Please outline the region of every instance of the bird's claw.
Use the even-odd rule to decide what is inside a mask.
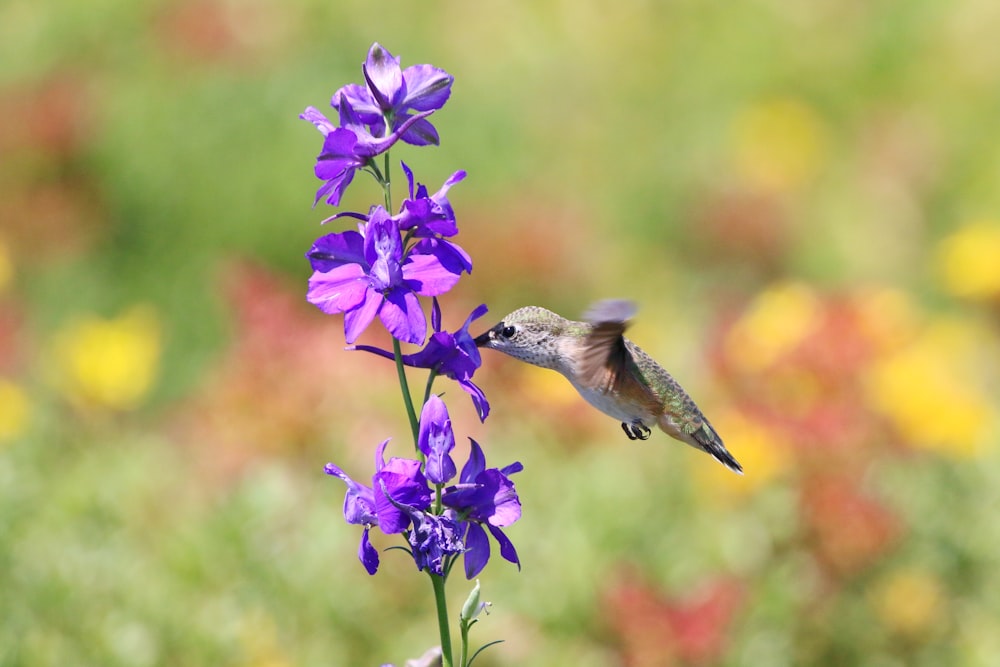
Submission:
[[[630,440],[648,440],[652,431],[641,422],[636,422],[630,423],[622,422],[621,425],[624,432]]]

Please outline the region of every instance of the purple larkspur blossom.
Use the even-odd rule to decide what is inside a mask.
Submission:
[[[374,493],[372,489],[351,479],[344,471],[332,463],[328,463],[325,467],[325,473],[339,478],[347,484],[343,512],[346,521],[351,524],[364,525],[364,530],[357,555],[367,571],[374,576],[379,564],[379,558],[377,550],[370,544],[369,531],[372,525],[377,525],[378,519],[376,514]]]
[[[441,310],[435,298],[432,303],[431,319],[433,332],[424,348],[415,353],[401,356],[405,365],[417,368],[431,369],[438,373],[456,381],[463,390],[470,395],[480,420],[484,421],[489,414],[490,406],[482,389],[472,382],[472,377],[482,362],[479,350],[468,330],[471,323],[488,312],[486,305],[482,304],[472,311],[461,327],[454,332],[441,331]],[[350,348],[370,352],[391,360],[395,359],[391,352],[373,346],[357,345]]]
[[[394,135],[414,117],[411,112],[422,112],[414,123],[410,123],[401,134],[403,140],[413,145],[439,144],[439,138],[435,127],[423,117],[441,108],[449,98],[454,78],[445,71],[427,64],[414,65],[401,70],[400,60],[376,42],[371,46],[362,70],[367,85],[349,84],[344,86],[333,95],[331,105],[338,108],[346,102],[356,110],[360,120],[366,124],[374,135],[385,134],[386,118],[390,122]]]
[[[427,569],[436,574],[446,574],[449,558],[464,554],[466,576],[471,579],[484,568],[490,556],[489,532],[499,544],[501,556],[520,567],[516,550],[501,528],[516,522],[521,516],[520,502],[509,476],[523,469],[519,461],[500,469],[487,467],[482,448],[472,438],[469,458],[460,473],[458,483],[444,489],[439,506],[434,504],[435,490],[429,485],[436,484],[438,489],[455,475],[455,466],[450,456],[455,442],[446,406],[438,397],[431,397],[422,411],[419,442],[426,461],[395,457],[385,460],[385,450],[389,441],[383,441],[377,449],[371,488],[355,481],[336,465],[328,462],[324,472],[347,483],[344,505],[344,517],[347,522],[365,526],[357,555],[369,574],[375,574],[379,565],[379,555],[369,541],[369,529],[376,525],[385,534],[404,533],[418,569]]]
[[[451,271],[472,273],[472,260],[463,248],[445,238],[457,234],[458,228],[453,209],[446,195],[451,186],[465,178],[465,172],[460,170],[454,173],[436,193],[429,195],[425,186],[418,183],[415,191],[413,174],[406,164],[401,162],[402,167],[409,180],[410,198],[404,201],[398,214],[393,217],[400,229],[407,233],[407,239],[414,238],[422,239],[415,245],[425,252],[433,251]],[[349,217],[364,221],[368,221],[371,216],[348,210],[333,215],[321,222],[325,223],[344,217]]]
[[[441,499],[444,505],[455,510],[468,527],[464,537],[466,548],[464,562],[466,575],[470,580],[484,568],[490,557],[490,547],[486,530],[497,540],[502,557],[520,568],[519,560],[513,544],[500,528],[510,525],[521,517],[521,505],[512,481],[508,477],[524,468],[519,461],[500,469],[485,467],[485,455],[476,441],[470,438],[471,445],[470,456],[461,473],[459,484],[446,489]]]
[[[359,559],[371,576],[376,573],[379,563],[378,553],[370,543],[369,530],[375,524],[386,534],[405,533],[411,526],[411,512],[429,509],[431,500],[431,493],[419,461],[394,457],[385,462],[384,453],[389,440],[384,440],[377,449],[375,460],[376,471],[372,478],[372,488],[351,479],[341,468],[332,463],[327,463],[323,471],[342,480],[347,484],[343,512],[346,521],[351,524],[364,525],[364,530],[358,552]]]
[[[427,478],[432,484],[444,484],[453,478],[457,470],[450,453],[455,448],[455,439],[449,414],[445,403],[436,395],[431,395],[423,407],[420,418],[418,437],[418,446],[425,458],[425,466],[424,471]]]
[[[401,162],[402,168],[407,177],[409,186],[409,198],[403,202],[398,218],[401,230],[413,229],[417,237],[438,235],[444,237],[454,236],[458,231],[455,214],[447,195],[451,187],[464,179],[467,175],[464,170],[455,171],[433,195],[429,194],[426,186],[416,182],[412,171],[406,164]]]
[[[387,440],[379,448],[376,454],[376,471],[373,477],[374,501],[379,528],[386,534],[394,534],[406,531],[410,525],[410,516],[400,506],[422,511],[430,507],[432,494],[422,470],[420,461],[396,457],[390,458],[388,462],[384,462],[384,452]]]
[[[422,344],[426,336],[426,319],[417,296],[438,296],[449,290],[458,281],[461,269],[455,266],[447,250],[427,243],[435,239],[424,239],[405,251],[398,225],[381,206],[376,206],[357,232],[351,231],[326,235],[318,239],[307,254],[314,272],[309,281],[307,300],[328,314],[345,313],[345,339],[352,344],[377,314],[390,333],[397,339],[414,344]]]
[[[401,513],[406,515],[410,525],[407,536],[413,558],[418,570],[427,569],[434,574],[441,575],[445,573],[447,558],[464,552],[465,548],[462,538],[463,526],[456,520],[454,512],[448,511],[440,515],[436,515],[407,504],[398,502],[383,484],[382,489],[388,502]]]
[[[325,197],[328,204],[335,206],[339,204],[345,190],[352,181],[356,171],[374,164],[372,158],[389,150],[410,128],[432,112],[427,111],[409,117],[388,136],[377,138],[372,135],[355,112],[350,103],[345,102],[338,105],[340,127],[336,126],[319,111],[313,107],[307,107],[299,117],[312,123],[324,136],[324,143],[314,168],[315,176],[324,182],[317,191],[314,204]]]

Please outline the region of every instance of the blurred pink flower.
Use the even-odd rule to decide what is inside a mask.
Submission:
[[[680,598],[667,597],[661,591],[633,574],[627,574],[605,593],[605,614],[618,642],[622,664],[628,667],[667,667],[678,664],[693,665],[714,665],[725,652],[730,624],[743,604],[744,589],[741,583],[732,579],[722,578],[709,582],[690,594]]]
[[[802,512],[805,523],[807,546],[821,565],[835,578],[845,578],[858,574],[891,551],[905,533],[905,527],[901,518],[875,496],[862,490],[855,476],[843,473],[829,473],[807,477],[803,480],[800,491]]]

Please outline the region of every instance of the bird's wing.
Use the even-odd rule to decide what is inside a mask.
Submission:
[[[628,395],[636,397],[650,412],[660,408],[661,402],[652,390],[637,373],[623,334],[627,328],[628,322],[636,311],[635,303],[627,300],[609,300],[596,303],[586,312],[585,319],[592,324],[592,329],[584,341],[579,370],[579,376],[583,383],[604,393],[622,391],[624,384],[630,384]]]
[[[592,324],[597,325],[604,323],[617,323],[622,325],[622,332],[627,327],[627,323],[635,314],[637,310],[635,302],[628,300],[605,300],[594,303],[585,313],[584,319]]]
[[[579,370],[579,378],[587,386],[594,387],[604,392],[616,385],[627,362],[628,353],[625,347],[623,334],[636,310],[634,302],[623,300],[607,300],[594,303],[584,315],[585,320],[593,326],[584,341]]]
[[[584,340],[579,369],[579,377],[584,386],[593,387],[604,393],[617,386],[627,367],[628,355],[623,336],[627,324],[622,321],[608,321],[594,324],[593,328]]]

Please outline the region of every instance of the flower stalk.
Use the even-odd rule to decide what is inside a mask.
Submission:
[[[389,151],[397,142],[418,146],[439,144],[438,133],[427,118],[448,101],[453,79],[446,71],[425,64],[401,69],[398,59],[376,42],[362,67],[365,85],[347,84],[334,93],[331,103],[339,118],[336,124],[311,106],[299,116],[313,124],[325,138],[313,172],[323,182],[314,198],[336,207],[358,171],[370,174],[382,188],[382,205],[373,205],[368,212],[343,211],[325,219],[325,223],[345,217],[358,221],[357,229],[331,233],[318,238],[306,255],[313,269],[306,299],[326,314],[343,314],[347,349],[366,351],[394,362],[414,445],[416,458],[386,457],[389,438],[377,447],[371,485],[355,480],[331,462],[324,472],[345,482],[344,521],[364,527],[357,556],[371,576],[381,567],[379,552],[371,542],[371,530],[402,537],[418,570],[429,574],[434,594],[442,663],[447,667],[466,667],[486,645],[469,656],[469,631],[480,609],[478,580],[472,609],[467,602],[460,616],[461,658],[455,664],[445,585],[460,556],[468,580],[480,575],[490,558],[490,539],[498,544],[500,557],[520,567],[516,550],[502,529],[519,520],[522,508],[510,477],[523,468],[517,461],[503,468],[488,468],[482,447],[470,437],[469,456],[460,472],[452,456],[457,443],[446,404],[432,389],[439,375],[455,381],[468,394],[481,421],[489,415],[489,402],[472,379],[482,360],[468,327],[486,312],[485,304],[476,308],[457,331],[444,331],[438,297],[450,291],[472,268],[472,259],[452,238],[459,230],[447,192],[465,177],[465,171],[455,171],[434,194],[416,180],[412,169],[400,163],[408,182],[408,196],[398,210],[394,207]],[[368,345],[353,344],[377,318],[391,339],[391,351]],[[427,370],[421,405],[414,405],[406,367]],[[404,354],[402,344],[421,346],[419,350]],[[427,305],[432,329],[428,337]]]
[[[443,667],[453,667],[454,663],[451,642],[446,596],[445,592],[446,576],[429,573],[434,592],[441,645]],[[465,667],[467,633],[462,635],[463,642],[461,667]]]
[[[393,336],[393,356],[399,381],[404,404],[411,428],[415,450],[419,453],[418,443],[419,421],[416,414],[408,384],[400,343],[398,339]]]

